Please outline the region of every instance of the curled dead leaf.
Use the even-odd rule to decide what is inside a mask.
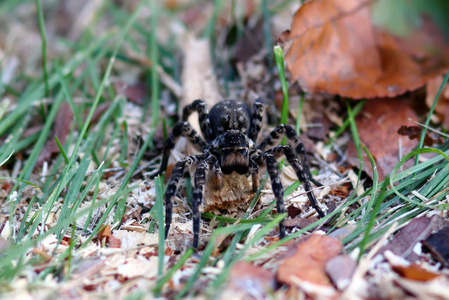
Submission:
[[[98,238],[100,242],[109,243],[111,235],[111,229],[110,225],[102,225],[98,233]]]
[[[285,59],[293,80],[298,82],[302,88],[312,93],[323,92],[354,98],[392,97],[423,86],[427,80],[447,69],[449,62],[443,51],[449,47],[442,31],[446,26],[438,24],[438,20],[429,17],[424,10],[418,12],[416,5],[407,6],[409,2],[400,1],[340,0],[317,0],[304,3],[295,14],[285,48],[288,48]],[[407,29],[414,34],[398,36],[398,26],[392,29],[384,24],[402,18]],[[398,4],[403,14],[393,14],[388,2]],[[414,24],[407,23],[411,14],[420,25],[414,28]],[[424,48],[431,45],[440,51],[432,52]]]

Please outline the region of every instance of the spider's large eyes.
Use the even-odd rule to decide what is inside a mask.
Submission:
[[[221,166],[223,174],[229,174],[235,171],[240,174],[244,174],[248,173],[249,167],[249,157],[247,148],[239,149],[223,149],[221,157]]]

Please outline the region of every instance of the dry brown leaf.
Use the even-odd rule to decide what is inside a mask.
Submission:
[[[342,244],[336,239],[323,235],[313,234],[307,240],[299,245],[294,254],[283,261],[279,266],[277,274],[278,280],[282,283],[290,284],[290,285],[295,283],[294,279],[298,278],[302,281],[306,281],[317,285],[332,286],[329,278],[326,273],[325,268],[327,262],[341,252],[342,248]]]
[[[377,99],[366,102],[362,111],[356,118],[356,124],[361,142],[368,148],[374,159],[378,170],[379,180],[383,180],[389,174],[399,161],[399,140],[401,136],[397,134],[397,130],[403,125],[412,126],[412,122],[407,118],[417,119],[414,111],[410,108],[407,100],[401,99],[396,99],[393,101],[390,99]],[[353,141],[352,141],[348,148],[348,162],[358,168],[359,162]],[[413,150],[416,146],[418,142],[402,138],[402,149],[401,154],[404,156]],[[373,174],[371,164],[366,154],[363,151],[363,170],[372,178]],[[404,167],[407,167],[407,162]]]
[[[109,243],[111,235],[111,229],[110,225],[102,225],[98,233],[98,238],[100,242],[102,242]]]
[[[424,62],[429,57],[421,57],[422,61],[415,58],[416,50],[404,51],[404,47],[411,47],[410,41],[400,40],[372,24],[370,8],[371,0],[317,0],[304,3],[295,14],[288,39],[287,51],[285,59],[293,80],[298,81],[302,88],[312,93],[323,92],[354,98],[392,97],[417,88],[423,85],[429,79],[448,68],[446,64],[428,66]],[[432,29],[423,25],[423,32],[418,37],[420,41],[427,41],[425,33]]]
[[[290,219],[290,218],[285,220],[285,226],[288,228],[296,227],[300,229],[301,229],[319,220],[318,219],[318,218],[313,216],[306,219],[300,218],[298,215],[297,217]],[[309,230],[312,231],[313,229]]]

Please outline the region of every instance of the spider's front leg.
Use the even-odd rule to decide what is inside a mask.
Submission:
[[[212,129],[210,123],[209,114],[208,110],[207,105],[204,101],[198,99],[193,102],[189,105],[185,106],[183,110],[183,121],[186,121],[192,112],[196,111],[198,112],[199,121],[201,130],[203,133],[206,141],[209,142],[213,139],[213,134]]]
[[[159,170],[155,173],[150,176],[151,179],[161,174],[166,170],[171,150],[175,147],[176,142],[180,136],[184,136],[188,138],[196,148],[200,151],[206,148],[206,144],[201,137],[195,130],[188,122],[182,122],[175,125],[170,136],[166,139],[163,155],[162,162]]]
[[[266,151],[271,148],[278,145],[284,136],[285,135],[287,137],[289,145],[295,149],[296,153],[299,157],[305,171],[308,175],[309,180],[317,186],[322,186],[322,184],[315,180],[311,175],[309,168],[306,152],[304,145],[293,127],[289,125],[284,125],[282,124],[273,129],[268,137],[262,142],[258,148],[263,151]]]
[[[169,182],[167,188],[165,196],[165,238],[167,238],[172,220],[173,206],[173,198],[175,195],[178,187],[179,179],[183,176],[186,165],[187,166],[193,165],[206,158],[206,155],[202,154],[203,155],[199,155],[189,156],[184,158],[177,162],[173,169],[171,177]]]
[[[312,191],[312,187],[310,183],[310,174],[304,165],[302,165],[297,156],[293,150],[291,146],[286,145],[282,145],[271,149],[264,153],[269,153],[273,155],[278,158],[284,154],[287,160],[294,170],[299,180],[303,185],[312,206],[316,211],[321,218],[325,217],[324,213],[318,205],[317,199]]]
[[[280,213],[285,213],[284,195],[284,191],[280,176],[278,169],[278,164],[276,159],[273,154],[269,153],[264,153],[255,157],[255,160],[258,162],[266,165],[267,171],[269,173],[272,189],[276,200],[277,212]],[[286,233],[285,224],[283,219],[279,224],[279,234],[281,239],[285,237]]]
[[[257,137],[261,129],[263,118],[263,113],[267,107],[268,105],[268,101],[262,98],[257,98],[259,99],[256,99],[253,105],[253,110],[251,118],[251,123],[248,132],[247,136],[256,143]]]

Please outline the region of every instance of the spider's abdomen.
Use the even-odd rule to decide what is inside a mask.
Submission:
[[[215,105],[211,110],[209,114],[211,127],[215,137],[229,130],[237,130],[241,131],[245,133],[248,129],[251,121],[251,114],[250,110],[247,105],[240,101],[230,100],[225,100]]]

